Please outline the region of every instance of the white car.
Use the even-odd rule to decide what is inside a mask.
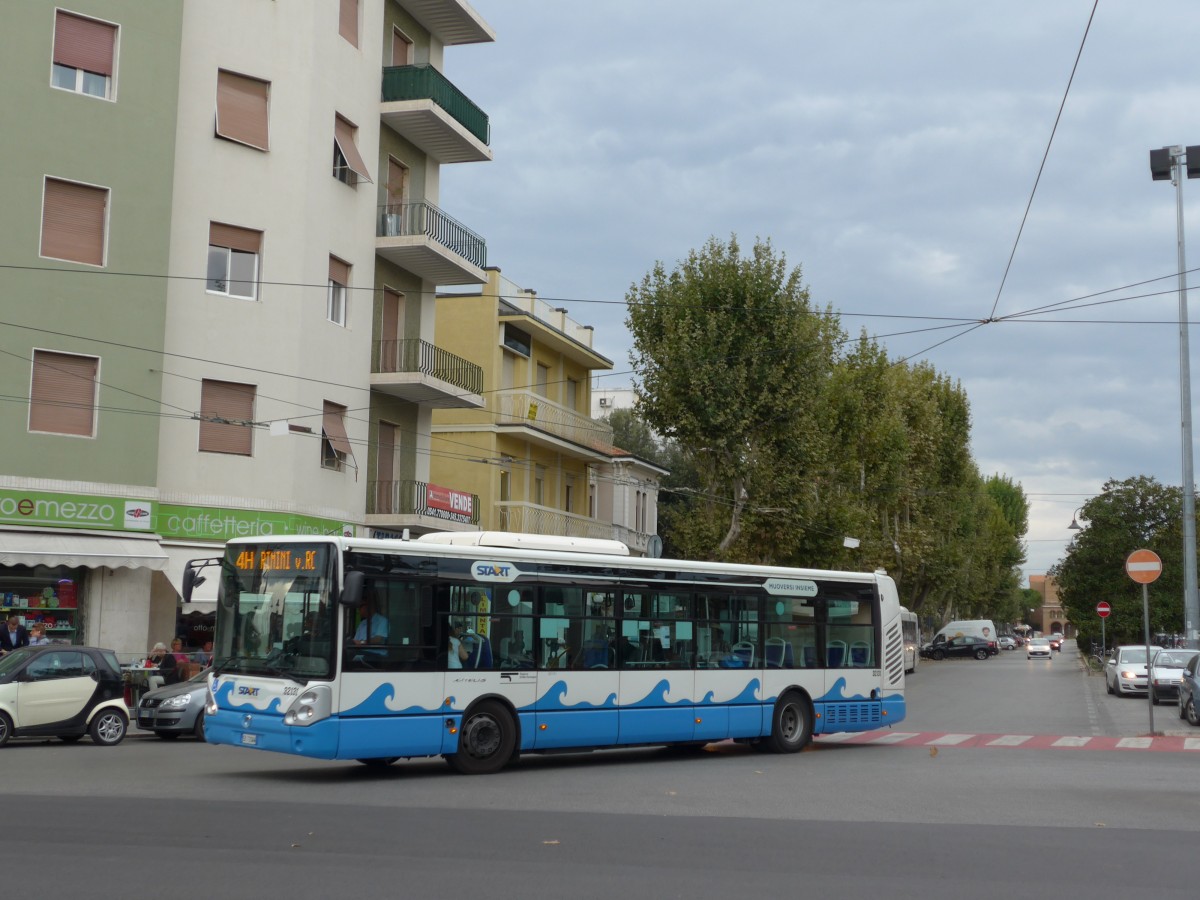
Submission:
[[[1009,635],[1002,635],[997,638],[997,644],[1000,650],[1015,650],[1017,646],[1015,639]]]
[[[1123,645],[1116,648],[1110,657],[1105,669],[1106,687],[1109,694],[1123,695],[1128,694],[1143,694],[1147,692],[1147,649],[1145,645]],[[1152,645],[1150,654],[1162,648]]]
[[[1049,640],[1045,638],[1034,638],[1027,643],[1027,659],[1042,658],[1052,660],[1052,650]]]
[[[1180,649],[1163,649],[1153,654],[1151,661],[1151,680],[1150,687],[1152,702],[1156,704],[1164,699],[1177,699],[1184,670],[1188,663],[1196,654],[1196,650]]]

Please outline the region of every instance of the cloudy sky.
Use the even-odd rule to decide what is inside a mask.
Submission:
[[[1149,149],[1200,141],[1200,5],[1193,0],[1099,0],[1084,41],[1095,0],[822,0],[746,0],[737,4],[704,0],[472,0],[497,33],[495,44],[448,49],[447,76],[491,116],[493,162],[444,168],[440,206],[487,240],[489,263],[596,329],[596,348],[615,362],[605,388],[628,385],[630,338],[624,324],[623,296],[659,260],[670,268],[710,236],[766,237],[801,271],[817,306],[833,305],[851,335],[865,329],[898,357],[922,358],[964,385],[972,405],[974,454],[983,473],[1003,473],[1021,484],[1032,502],[1026,573],[1042,573],[1063,554],[1073,511],[1111,479],[1146,474],[1175,485],[1182,481],[1175,193],[1170,183],[1150,180]],[[1200,179],[1184,183],[1185,227],[1193,242],[1189,266],[1200,266]]]

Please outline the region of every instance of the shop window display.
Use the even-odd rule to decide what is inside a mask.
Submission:
[[[56,643],[77,643],[80,632],[80,604],[84,572],[70,569],[42,567],[13,567],[0,570],[0,616],[16,615],[22,625],[28,628],[35,624],[43,625],[47,638]]]

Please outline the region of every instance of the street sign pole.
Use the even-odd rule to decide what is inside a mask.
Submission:
[[[1142,585],[1146,676],[1147,680],[1147,695],[1149,715],[1150,736],[1155,735],[1154,722],[1154,710],[1150,640],[1148,585],[1158,578],[1162,570],[1161,558],[1155,552],[1145,549],[1138,549],[1127,557],[1125,567],[1127,575],[1136,582]]]
[[[1144,632],[1146,659],[1147,693],[1149,716],[1149,735],[1153,737],[1155,733],[1154,718],[1154,695],[1152,683],[1152,674],[1150,644],[1149,610],[1148,595],[1148,584],[1142,583]]]

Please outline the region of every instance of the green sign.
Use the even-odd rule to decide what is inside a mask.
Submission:
[[[0,524],[24,526],[155,532],[165,538],[186,538],[220,542],[236,537],[290,535],[339,535],[353,532],[353,525],[339,521],[284,512],[180,505],[140,499],[5,489],[0,489]]]

